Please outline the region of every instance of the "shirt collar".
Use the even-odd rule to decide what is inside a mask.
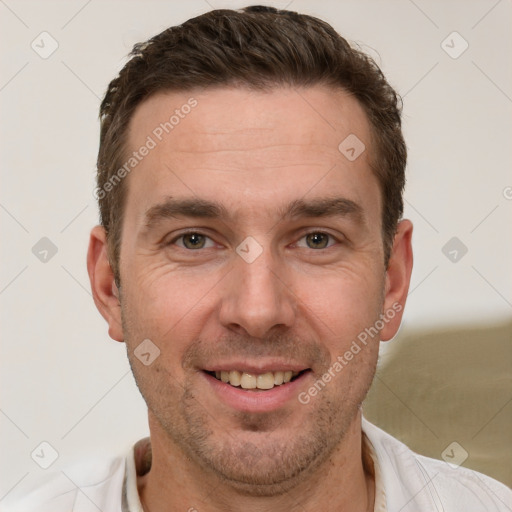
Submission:
[[[141,476],[148,472],[151,466],[151,449],[150,438],[148,437],[137,442],[132,448],[126,458],[126,467],[122,492],[122,512],[144,512],[138,495],[137,476]],[[365,463],[365,469],[373,472],[375,485],[375,497],[374,512],[387,512],[386,496],[382,478],[381,467],[373,445],[364,431],[364,424],[363,422],[362,441],[363,463],[368,456],[373,463],[373,468],[368,467],[368,462]]]

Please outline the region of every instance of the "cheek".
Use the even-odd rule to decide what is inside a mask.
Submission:
[[[200,318],[214,294],[215,285],[222,276],[213,272],[199,271],[198,268],[183,270],[172,269],[168,264],[156,264],[152,265],[142,265],[138,273],[135,268],[123,295],[123,304],[129,329],[131,334],[143,339],[148,338],[153,340],[163,352],[171,352],[174,357],[179,354],[183,345],[198,336],[201,326]]]
[[[297,285],[300,290],[297,295],[304,307],[304,314],[317,324],[322,333],[339,345],[350,341],[366,328],[373,324],[381,311],[383,299],[384,276],[375,271],[370,267],[366,267],[364,272],[347,269],[334,272],[330,275],[313,275],[297,279]]]

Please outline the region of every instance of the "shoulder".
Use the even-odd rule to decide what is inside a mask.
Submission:
[[[438,510],[473,510],[510,512],[512,505],[512,490],[500,482],[488,476],[471,469],[458,466],[451,466],[446,462],[433,459],[411,452],[420,472],[424,478],[426,490],[433,493],[432,500],[439,502],[442,507]]]
[[[121,512],[121,494],[125,470],[125,457],[119,457],[89,459],[69,466],[58,471],[46,472],[43,476],[30,474],[5,497],[1,504],[1,512],[71,512],[77,510],[87,512],[91,511],[106,510],[110,512]]]
[[[363,430],[372,444],[378,460],[389,512],[401,511],[406,512],[436,511],[451,512],[463,510],[510,512],[512,505],[512,490],[503,484],[479,472],[420,455],[409,449],[406,445],[380,429],[363,418]]]

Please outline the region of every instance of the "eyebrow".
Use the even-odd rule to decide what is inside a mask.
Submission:
[[[178,198],[168,197],[163,202],[153,206],[147,210],[144,216],[145,230],[150,231],[161,222],[169,219],[186,217],[190,218],[231,220],[237,217],[237,212],[229,213],[225,206],[218,202],[197,198]],[[364,218],[363,208],[357,203],[347,198],[339,197],[326,197],[309,200],[300,199],[294,200],[276,211],[278,217],[284,220],[292,220],[302,218],[327,217],[351,217],[358,222],[362,222]]]
[[[325,197],[306,201],[302,199],[292,201],[285,208],[281,210],[281,217],[289,219],[308,217],[352,217],[358,221],[362,221],[364,216],[363,208],[357,203],[347,198],[339,197]]]
[[[168,219],[184,217],[197,218],[226,218],[230,217],[229,213],[222,204],[203,199],[193,198],[179,199],[168,197],[163,202],[153,206],[146,211],[145,216],[145,228],[149,231],[155,227],[160,222]]]

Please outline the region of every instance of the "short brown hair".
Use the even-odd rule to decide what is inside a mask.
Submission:
[[[386,80],[381,70],[369,56],[354,48],[327,23],[314,17],[269,7],[253,6],[240,10],[214,10],[167,29],[146,42],[134,45],[128,62],[109,86],[100,108],[101,130],[97,169],[97,187],[101,221],[107,233],[109,257],[116,281],[120,286],[119,256],[126,187],[122,182],[105,192],[123,163],[126,148],[129,123],[137,106],[157,92],[168,91],[184,91],[212,86],[238,86],[263,89],[281,86],[302,86],[325,85],[341,88],[354,96],[363,107],[369,119],[375,148],[372,169],[378,179],[383,200],[382,227],[386,264],[389,257],[398,222],[404,212],[402,195],[405,182],[406,148],[401,129],[401,99]]]

